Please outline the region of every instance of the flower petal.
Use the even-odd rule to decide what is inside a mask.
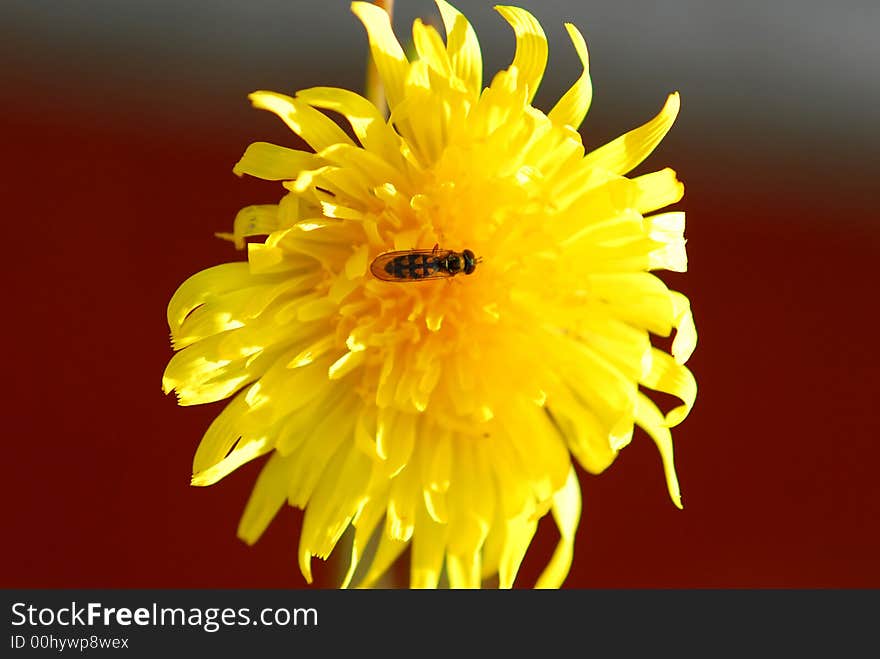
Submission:
[[[439,34],[435,28],[424,24],[418,17],[413,24],[413,43],[420,60],[424,62],[438,73],[447,78],[451,77],[452,71],[451,64],[444,44]]]
[[[591,474],[599,474],[612,464],[619,452],[610,445],[609,438],[611,428],[601,422],[598,416],[587,406],[579,403],[573,395],[564,395],[560,392],[549,403],[553,413],[553,418],[566,440],[569,449],[582,467]]]
[[[495,505],[495,493],[484,451],[475,446],[470,438],[456,438],[456,457],[453,474],[448,496],[449,506],[449,517],[447,563],[451,588],[466,588],[479,587],[480,581],[479,557],[482,545],[485,540],[494,517]]]
[[[219,335],[203,340],[176,353],[169,362],[163,375],[163,390],[168,393],[174,390],[178,398],[178,404],[186,406],[214,402],[228,397],[259,377],[259,373],[253,368],[248,368],[246,355],[242,355],[237,359],[224,358],[216,354],[225,336]]]
[[[301,171],[315,169],[325,164],[323,160],[314,154],[284,147],[264,142],[256,142],[249,145],[241,158],[233,168],[233,172],[239,176],[246,174],[267,180],[294,180]]]
[[[328,379],[333,380],[341,379],[362,365],[366,359],[366,353],[363,351],[349,351],[333,363],[328,370]]]
[[[378,546],[374,557],[367,573],[359,587],[362,588],[368,588],[373,587],[376,583],[408,546],[409,543],[392,537],[387,532],[380,532]]]
[[[590,107],[592,98],[592,84],[589,72],[589,61],[586,43],[582,35],[572,23],[565,23],[565,27],[583,67],[581,76],[548,113],[548,117],[556,124],[567,125],[576,129],[580,126]]]
[[[376,435],[376,452],[383,461],[389,477],[393,476],[406,466],[412,453],[415,444],[417,419],[415,415],[397,411],[391,408],[387,408],[379,411]]]
[[[409,68],[409,63],[393,31],[389,17],[385,10],[367,2],[352,2],[351,11],[360,19],[367,31],[372,56],[382,81],[389,106],[392,110],[404,98],[404,86]]]
[[[496,6],[495,8],[510,25],[514,30],[516,38],[516,50],[511,67],[515,67],[518,72],[518,84],[526,88],[526,99],[529,103],[534,98],[544,73],[546,66],[548,54],[548,46],[546,37],[539,23],[532,14],[521,8],[510,6]]]
[[[572,561],[575,536],[581,513],[581,494],[576,472],[572,466],[565,484],[553,497],[552,512],[560,534],[560,539],[556,549],[550,561],[536,582],[536,588],[559,588],[567,577]]]
[[[453,446],[450,432],[446,430],[434,429],[425,433],[431,437],[429,441],[420,444],[416,454],[419,459],[423,503],[428,515],[436,522],[444,525],[448,523],[448,510],[446,495],[450,485],[453,459]]]
[[[500,558],[498,571],[499,579],[499,588],[506,589],[512,588],[517,574],[529,545],[532,540],[537,529],[537,521],[531,515],[521,515],[505,521],[505,539]]]
[[[262,235],[268,235],[279,227],[279,208],[277,204],[268,204],[266,205],[253,205],[242,208],[237,214],[234,220],[232,233],[215,233],[215,236],[232,241],[237,249],[244,249],[246,237]]]
[[[167,319],[172,335],[178,331],[189,314],[208,299],[219,294],[238,290],[249,281],[248,263],[237,262],[218,265],[201,271],[190,277],[181,284],[175,292],[169,302],[167,310]]]
[[[649,254],[649,269],[664,269],[676,272],[685,272],[687,268],[687,256],[684,237],[685,217],[684,212],[672,212],[654,215],[644,218],[644,223],[650,238],[662,245]]]
[[[668,492],[673,502],[678,508],[682,510],[681,494],[674,464],[673,445],[670,431],[662,414],[655,404],[645,395],[640,393],[636,401],[635,416],[636,423],[645,430],[654,441],[661,455]]]
[[[367,493],[367,498],[355,515],[352,524],[355,528],[355,533],[352,541],[351,558],[349,568],[342,582],[341,588],[346,589],[351,585],[360,561],[370,549],[370,541],[379,522],[383,517],[385,513],[388,487],[386,478],[379,481],[372,481],[371,487]]]
[[[464,16],[444,0],[435,0],[445,27],[447,38],[447,52],[451,61],[452,69],[456,76],[462,80],[473,98],[478,97],[482,88],[482,56],[476,33],[470,24]]]
[[[297,92],[296,98],[314,107],[326,109],[340,113],[347,119],[354,133],[365,150],[377,155],[386,162],[398,168],[403,164],[400,152],[400,138],[386,122],[384,117],[372,102],[355,92],[343,89],[330,87],[315,87]]]
[[[332,119],[300,100],[278,93],[267,91],[258,91],[250,94],[249,97],[255,107],[273,112],[283,120],[291,130],[302,138],[314,151],[319,151],[335,144],[354,144],[348,136]]]
[[[679,364],[683,364],[689,359],[695,348],[697,340],[697,334],[688,298],[682,294],[675,291],[669,291],[673,301],[676,333],[672,346],[672,355]]]
[[[446,537],[447,525],[435,522],[427,513],[423,505],[418,505],[416,523],[412,540],[410,575],[410,588],[417,589],[436,588],[442,571],[446,545]]]
[[[275,452],[266,463],[260,473],[246,505],[245,510],[239,523],[237,533],[238,537],[248,544],[252,544],[257,541],[286,500],[288,483],[285,477],[289,467],[290,457],[284,458]],[[311,584],[311,574],[306,574],[306,580]]]
[[[415,528],[416,518],[416,510],[421,501],[417,470],[413,465],[407,465],[392,479],[387,508],[385,534],[391,538],[407,543],[412,537]]]
[[[652,370],[642,379],[642,384],[652,389],[672,395],[682,400],[683,404],[670,410],[665,417],[665,426],[672,427],[682,422],[691,410],[695,401],[697,390],[696,380],[690,370],[667,353],[657,349],[652,349]]]
[[[479,552],[474,552],[470,554],[456,554],[448,552],[446,556],[446,567],[450,588],[455,589],[479,589],[481,581],[481,562]]]
[[[621,175],[626,174],[640,164],[656,147],[671,128],[678,114],[680,107],[679,93],[675,92],[670,94],[661,112],[646,124],[629,132],[585,156],[584,163],[590,167],[604,170]]]
[[[534,503],[535,497],[528,473],[514,447],[504,438],[493,438],[491,447],[494,478],[496,482],[498,502],[496,517],[508,520],[524,515],[530,517],[534,511]]]
[[[349,196],[368,201],[372,201],[374,197],[372,189],[381,185],[389,184],[406,194],[407,186],[401,172],[393,167],[379,155],[368,150],[351,145],[338,144],[321,151],[319,154],[323,159],[340,167],[340,172],[344,171],[353,183],[346,186]],[[362,188],[362,191],[352,192],[357,188]]]
[[[512,401],[515,406],[504,410],[499,416],[498,420],[528,477],[535,496],[540,501],[549,500],[557,489],[564,483],[570,462],[568,452],[561,437],[546,415],[542,407],[532,402],[519,398]]]
[[[657,276],[647,272],[623,272],[619,273],[597,274],[590,277],[590,292],[599,301],[607,305],[607,310],[621,320],[628,322],[637,327],[642,327],[660,336],[669,336],[674,320],[674,306],[667,287]]]
[[[366,499],[365,493],[370,474],[369,459],[350,444],[341,447],[327,468],[306,509],[300,539],[299,557],[302,564],[312,556],[326,559],[348,526],[354,515]]]
[[[676,172],[668,167],[659,171],[632,178],[638,189],[634,206],[639,213],[645,214],[677,202],[684,196],[684,185],[677,179]]]
[[[242,465],[270,451],[274,445],[265,435],[246,439],[242,438],[242,417],[247,413],[246,392],[242,392],[235,397],[231,403],[224,408],[211,424],[202,439],[196,452],[193,463],[193,475],[190,483],[194,486],[207,486],[215,483]]]
[[[290,470],[287,475],[289,504],[302,509],[306,509],[315,493],[318,484],[326,478],[328,466],[335,453],[345,442],[350,441],[353,422],[351,414],[354,408],[349,404],[343,404],[334,409],[325,420],[321,421],[311,430],[308,441],[302,442],[299,447],[291,456]]]

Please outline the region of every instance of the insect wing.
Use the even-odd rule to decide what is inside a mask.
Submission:
[[[404,254],[407,252],[387,252],[379,255],[374,259],[370,265],[370,270],[374,277],[386,281],[394,281],[397,279],[387,271],[390,270],[389,265],[393,263],[394,258],[398,255]]]
[[[453,275],[440,265],[452,251],[448,250],[426,249],[414,249],[386,252],[378,255],[370,265],[370,272],[377,278],[384,281],[399,282],[422,281],[430,279],[448,278]]]

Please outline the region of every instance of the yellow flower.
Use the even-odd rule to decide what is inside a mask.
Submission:
[[[511,587],[541,517],[551,511],[560,531],[559,546],[536,585],[558,587],[569,571],[581,502],[572,456],[590,473],[605,470],[639,425],[659,446],[671,498],[680,507],[669,429],[688,415],[697,386],[685,363],[697,339],[687,299],[666,287],[650,270],[686,270],[683,212],[650,213],[680,200],[684,188],[670,168],[630,179],[623,176],[646,158],[670,128],[680,107],[677,93],[649,123],[586,155],[578,131],[592,98],[585,41],[574,25],[565,25],[584,72],[547,115],[530,105],[545,70],[548,46],[542,28],[530,13],[516,7],[497,7],[516,35],[514,62],[483,90],[481,53],[474,30],[463,16],[443,0],[436,0],[448,37],[417,20],[412,27],[416,61],[408,62],[383,9],[355,1],[351,10],[364,23],[392,115],[387,121],[371,102],[348,90],[325,87],[302,90],[294,97],[263,91],[250,95],[254,106],[276,113],[315,153],[259,142],[249,146],[233,171],[279,182],[288,190],[278,204],[245,207],[226,236],[244,248],[246,237],[267,236],[247,244],[247,261],[213,267],[188,278],[171,299],[167,314],[176,353],[166,369],[162,386],[185,406],[233,398],[207,430],[194,458],[193,485],[210,485],[248,461],[270,452],[239,526],[239,537],[254,543],[285,502],[305,510],[298,555],[302,572],[311,581],[311,557],[327,558],[346,529],[353,525],[351,567],[344,581],[370,585],[409,547],[413,587],[436,587],[443,574],[451,587],[475,587],[496,574],[501,587]],[[374,277],[369,266],[380,255],[393,250],[433,249],[472,252],[481,259],[474,272],[441,279],[394,281],[394,266]],[[639,387],[675,395],[682,403],[664,415]],[[650,335],[669,336],[675,330],[670,354],[652,346]],[[370,565],[357,567],[373,534],[380,539]],[[323,113],[326,109],[346,117],[354,139]]]

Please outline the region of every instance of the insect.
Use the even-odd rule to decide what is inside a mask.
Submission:
[[[418,281],[428,279],[450,278],[462,272],[467,275],[472,274],[481,259],[476,257],[470,249],[465,249],[461,252],[439,249],[436,244],[433,249],[417,249],[385,252],[375,258],[370,267],[371,273],[377,278],[385,281],[400,282]]]

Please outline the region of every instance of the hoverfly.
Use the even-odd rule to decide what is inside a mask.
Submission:
[[[371,264],[370,271],[377,278],[385,281],[400,282],[419,281],[429,279],[450,278],[462,272],[467,275],[472,274],[481,259],[476,257],[470,249],[465,249],[461,252],[450,250],[440,250],[436,244],[432,250],[416,249],[386,252],[376,257]]]

